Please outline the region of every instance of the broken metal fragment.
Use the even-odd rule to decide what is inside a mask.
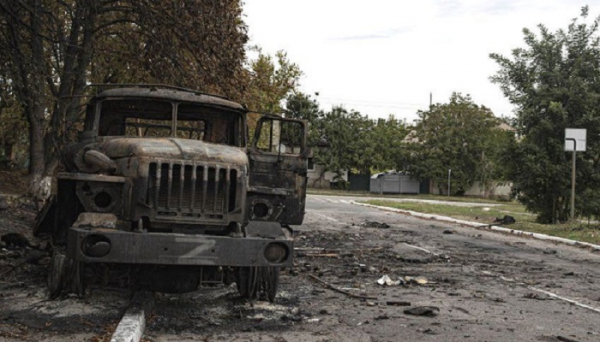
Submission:
[[[440,310],[438,307],[430,306],[423,306],[419,307],[416,307],[404,310],[404,313],[410,315],[429,317],[433,317],[437,316],[437,315]]]

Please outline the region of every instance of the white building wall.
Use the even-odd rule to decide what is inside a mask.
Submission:
[[[309,169],[307,173],[308,179],[308,187],[317,188],[330,188],[330,182],[333,181],[337,174],[338,173],[328,171],[324,174],[322,179],[318,180],[323,170],[323,166],[315,164],[312,170]],[[342,171],[342,179],[348,182],[348,175],[347,171]]]

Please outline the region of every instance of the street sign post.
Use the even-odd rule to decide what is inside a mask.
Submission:
[[[571,220],[575,220],[575,195],[576,173],[576,151],[585,152],[586,150],[586,129],[565,128],[565,151],[572,151],[572,166],[571,189],[571,195],[570,216]]]

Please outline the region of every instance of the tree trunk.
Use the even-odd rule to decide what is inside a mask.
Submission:
[[[29,169],[30,179],[30,185],[29,189],[31,194],[39,198],[43,198],[41,187],[41,182],[44,176],[45,165],[44,148],[44,141],[45,125],[43,121],[39,119],[34,119],[29,121],[29,127],[30,145],[29,149],[30,153]],[[39,117],[39,116],[32,112],[32,117]]]

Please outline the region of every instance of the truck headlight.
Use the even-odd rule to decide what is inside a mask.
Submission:
[[[122,184],[114,183],[94,182],[90,181],[88,182],[79,182],[77,185],[77,194],[86,211],[90,212],[109,213],[117,213],[121,206],[121,196]]]

